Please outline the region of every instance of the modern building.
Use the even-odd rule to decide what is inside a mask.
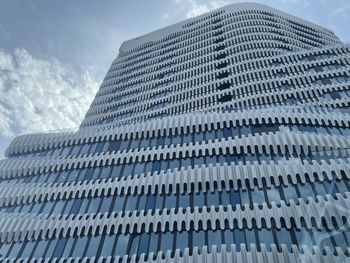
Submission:
[[[231,5],[124,42],[110,68],[79,129],[25,135],[15,138],[6,151],[6,159],[0,161],[0,252],[3,262],[109,263],[114,262],[279,262],[349,262],[350,232],[349,228],[350,168],[349,160],[350,134],[350,46],[342,42],[332,31],[261,4],[243,3]]]

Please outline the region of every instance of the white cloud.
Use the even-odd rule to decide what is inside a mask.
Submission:
[[[16,49],[12,52],[0,51],[0,136],[11,137],[23,133],[52,130],[78,126],[83,118],[98,88],[98,83],[87,70],[83,75],[77,73],[65,66],[56,59],[44,60],[35,58],[24,49]]]
[[[228,0],[216,0],[208,1],[205,3],[200,3],[196,0],[174,0],[174,4],[179,8],[174,12],[185,14],[186,18],[189,18],[200,15],[213,10],[221,7],[235,2],[239,2],[240,1]],[[164,17],[168,17],[175,14],[171,14],[167,13]]]

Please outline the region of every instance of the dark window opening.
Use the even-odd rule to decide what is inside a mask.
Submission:
[[[230,88],[231,84],[229,83],[224,83],[220,84],[217,88],[220,90],[224,90]]]
[[[230,94],[226,94],[228,95],[225,95],[219,98],[218,101],[222,103],[227,102],[232,100],[233,96]]]

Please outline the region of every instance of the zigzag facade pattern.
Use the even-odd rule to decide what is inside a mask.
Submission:
[[[350,196],[350,46],[341,42],[332,31],[261,4],[248,3],[231,5],[150,33],[123,43],[79,129],[23,135],[16,137],[6,151],[6,159],[0,161],[0,262],[13,263],[39,263],[185,262],[350,262],[349,200]]]

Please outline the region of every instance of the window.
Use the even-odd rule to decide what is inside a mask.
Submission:
[[[89,242],[85,257],[91,257],[95,256],[97,257],[100,255],[97,255],[98,249],[100,244],[101,236],[91,236]]]
[[[145,210],[154,209],[156,201],[156,196],[151,194],[148,194],[147,197],[146,205]]]
[[[177,232],[176,235],[176,248],[180,249],[182,251],[186,248],[188,247],[188,232],[186,231],[180,231],[182,232]]]
[[[278,247],[281,248],[281,244],[285,244],[290,250],[292,244],[292,240],[291,238],[290,231],[292,231],[293,230],[281,229],[275,229],[278,242]]]
[[[10,251],[7,255],[6,257],[11,258],[18,258],[18,257],[21,250],[21,246],[22,248],[23,243],[13,243],[13,245],[10,250]]]
[[[245,237],[244,230],[240,229],[235,229],[234,232],[235,242],[237,250],[238,251],[240,251],[240,246],[241,244],[245,244]]]
[[[218,246],[221,245],[221,231],[219,230],[208,230],[208,247],[210,252],[212,250],[211,246],[216,245]]]
[[[158,233],[150,233],[151,236],[148,251],[149,249],[149,253],[154,252],[152,253],[157,253],[158,249],[158,243],[160,234]]]
[[[129,235],[127,234],[125,235],[119,235],[117,241],[117,243],[115,247],[115,256],[124,256],[124,255],[126,252],[129,240]]]
[[[88,236],[84,236],[82,237],[76,238],[76,242],[75,245],[72,255],[72,257],[83,257],[85,253],[86,247],[88,240]]]
[[[207,205],[208,207],[213,206],[218,206],[219,204],[219,196],[217,191],[212,191],[214,192],[208,192],[206,193],[207,199]]]
[[[136,209],[137,197],[136,195],[129,195],[127,198],[125,207],[124,211],[129,211],[134,212],[132,211]]]
[[[112,234],[112,235],[105,236],[100,256],[103,257],[107,257],[112,255],[113,251],[114,243],[116,239],[117,236]]]
[[[193,238],[193,247],[198,247],[200,250],[205,244],[205,232],[203,231],[194,231],[192,232]]]
[[[102,199],[100,211],[100,213],[105,213],[109,212],[110,208],[111,208],[112,198],[113,197],[108,196],[104,196]]]
[[[91,200],[91,201],[89,205],[88,212],[86,213],[98,213],[99,207],[101,200],[101,198],[100,197],[96,197],[92,199]]]
[[[24,247],[24,248],[21,255],[19,256],[22,258],[30,258],[33,250],[36,244],[36,240],[33,241],[23,243],[25,244]]]
[[[49,257],[50,258],[52,257],[58,241],[58,239],[53,239],[49,241],[48,249],[47,249],[45,257]]]
[[[142,253],[146,254],[148,253],[148,249],[150,237],[151,234],[149,233],[143,233],[140,238],[140,242],[138,252],[139,257]]]
[[[56,246],[52,257],[60,258],[64,250],[67,240],[67,238],[63,238],[63,237],[59,239]]]
[[[74,245],[75,239],[71,237],[71,239],[70,237],[66,243],[66,245],[62,255],[62,258],[68,258],[70,256],[71,252],[72,249]]]

